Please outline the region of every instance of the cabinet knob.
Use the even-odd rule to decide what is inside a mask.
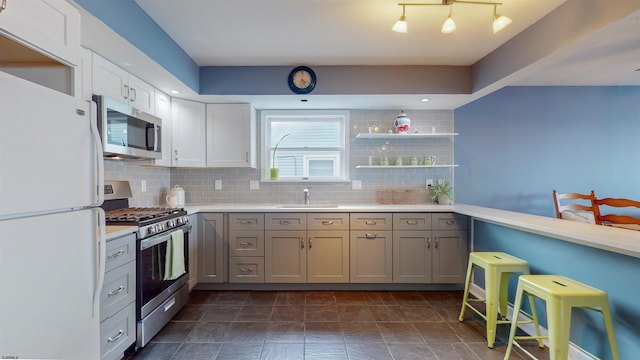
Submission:
[[[7,0],[2,0],[2,4],[0,6],[0,14],[4,9],[5,11],[7,4],[6,6]]]
[[[304,249],[305,247],[305,242],[304,238],[301,238],[301,249]]]
[[[427,237],[427,248],[430,249],[431,247],[431,241],[430,237]]]
[[[434,237],[435,243],[435,248],[437,249],[439,245],[439,242],[438,237]]]

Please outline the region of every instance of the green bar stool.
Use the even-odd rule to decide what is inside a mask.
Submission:
[[[514,308],[514,312],[520,310],[523,295],[538,297],[546,302],[548,330],[548,336],[540,336],[538,328],[538,319],[532,311],[533,320],[536,325],[537,336],[515,336],[517,325],[521,322],[514,316],[512,322],[508,345],[504,359],[508,359],[514,344],[528,355],[535,359],[533,355],[525,349],[515,340],[538,339],[539,343],[541,338],[549,338],[550,360],[566,360],[568,356],[571,313],[573,307],[599,312],[603,315],[604,320],[612,353],[614,359],[619,359],[614,333],[613,323],[606,292],[581,283],[563,276],[555,275],[524,275],[519,277]],[[532,305],[532,309],[536,308]]]
[[[484,319],[487,327],[487,342],[489,348],[493,348],[496,335],[496,325],[511,323],[506,319],[507,311],[508,279],[509,275],[518,273],[529,274],[529,267],[526,261],[502,252],[470,252],[464,292],[462,305],[459,317],[459,321],[463,321],[465,310],[467,306]],[[485,272],[485,299],[469,299],[469,290],[475,268],[483,268]],[[471,304],[474,302],[482,302],[486,304],[486,311],[483,313]],[[501,320],[497,320],[498,308],[501,316]]]

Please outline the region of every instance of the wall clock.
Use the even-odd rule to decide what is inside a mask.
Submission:
[[[298,66],[291,70],[288,77],[288,84],[290,88],[294,93],[299,94],[307,94],[311,92],[314,88],[316,84],[316,75],[314,71],[310,68],[306,66]]]

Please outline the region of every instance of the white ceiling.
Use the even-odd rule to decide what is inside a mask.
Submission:
[[[402,7],[392,0],[184,0],[135,0],[200,66],[291,66],[303,64],[311,66],[338,65],[473,65],[563,4],[566,0],[503,0],[497,11],[513,19],[513,23],[495,36],[491,30],[493,7],[484,5],[454,4],[452,12],[458,28],[453,34],[442,34],[439,30],[448,13],[448,6],[408,6],[406,12],[409,31],[406,35],[392,32],[390,28],[402,13]],[[566,47],[541,61],[529,71],[520,73],[505,85],[640,85],[640,55],[640,11]],[[205,96],[207,101],[250,101],[258,108],[338,107],[355,108],[408,107],[430,109],[453,109],[481,95],[441,95],[416,94],[412,95],[376,95],[372,96],[310,95],[308,103],[301,104],[297,96]],[[426,95],[432,99],[429,103],[418,103],[419,98]],[[435,3],[440,0],[424,0]]]

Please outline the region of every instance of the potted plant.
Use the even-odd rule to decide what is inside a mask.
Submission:
[[[438,204],[447,205],[451,205],[453,197],[452,190],[453,190],[448,181],[438,181],[435,186],[431,186],[430,191],[430,195],[432,200],[437,201]]]
[[[273,180],[277,180],[279,177],[279,168],[275,167],[276,152],[277,152],[278,147],[283,139],[289,135],[288,133],[282,136],[276,144],[274,148],[271,166],[270,171],[270,179]]]

